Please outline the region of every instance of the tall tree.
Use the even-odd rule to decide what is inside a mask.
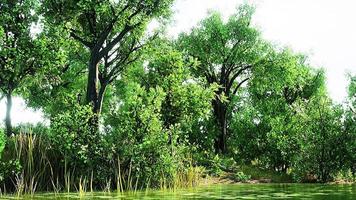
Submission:
[[[240,87],[250,79],[251,69],[257,66],[258,59],[263,57],[261,49],[264,45],[260,38],[260,34],[256,29],[251,26],[251,20],[254,8],[248,5],[244,5],[238,8],[237,14],[234,15],[225,23],[220,14],[216,13],[211,14],[207,19],[203,20],[199,26],[193,29],[191,33],[187,34],[182,34],[179,39],[178,44],[182,49],[186,50],[188,54],[198,59],[200,65],[194,69],[195,75],[206,78],[208,85],[217,84],[221,87],[216,92],[216,97],[212,102],[213,111],[218,128],[218,135],[215,142],[215,147],[217,151],[224,153],[227,151],[226,142],[228,135],[229,123],[228,125],[229,112],[228,112],[231,100],[236,94]]]
[[[6,118],[5,116],[6,133],[8,136],[12,134],[11,112],[12,104],[12,98],[13,94],[18,88],[22,86],[27,78],[34,75],[39,67],[37,63],[38,59],[36,56],[38,50],[41,43],[39,38],[35,38],[31,33],[31,26],[37,21],[37,17],[34,12],[36,5],[36,1],[32,0],[5,0],[0,3],[0,68],[0,95],[4,95],[6,98]]]
[[[242,130],[238,133],[236,137],[241,138],[253,138],[255,142],[247,141],[243,139],[239,143],[241,153],[252,148],[245,144],[247,142],[253,145],[258,144],[255,146],[256,152],[260,154],[258,159],[265,161],[264,165],[273,167],[276,170],[286,171],[291,165],[292,160],[298,152],[299,148],[297,140],[300,129],[298,131],[299,121],[296,115],[300,107],[304,106],[306,101],[319,92],[325,89],[324,75],[322,71],[312,69],[309,65],[308,61],[304,55],[294,53],[290,50],[287,49],[277,50],[269,51],[269,55],[260,61],[260,67],[254,69],[252,77],[248,87],[249,94],[248,97],[251,98],[251,103],[256,111],[251,119],[242,119],[238,125],[244,126],[244,120],[259,121],[253,125],[259,130],[253,129],[254,133]],[[248,109],[247,113],[252,112]],[[258,158],[254,156],[252,159]],[[265,141],[263,142],[256,142],[257,141]]]
[[[144,42],[143,34],[144,36],[145,27],[150,20],[156,17],[160,17],[169,13],[168,11],[173,0],[129,0],[111,1],[107,0],[103,1],[99,0],[43,0],[43,7],[47,21],[56,25],[65,26],[71,37],[82,45],[89,51],[89,55],[87,59],[88,73],[86,97],[86,102],[92,106],[94,113],[101,114],[103,100],[107,86],[117,79],[121,72],[129,65],[137,60],[140,54],[139,51],[142,47]],[[94,119],[93,123],[97,127],[98,123],[98,119]]]

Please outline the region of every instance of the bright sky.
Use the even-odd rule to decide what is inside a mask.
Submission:
[[[250,0],[254,4],[258,6],[254,18],[254,24],[261,29],[265,39],[269,40],[281,45],[289,46],[297,51],[309,54],[312,64],[325,69],[327,76],[327,84],[330,95],[334,101],[340,103],[345,99],[347,83],[346,76],[346,72],[356,73],[356,5],[356,0]],[[240,0],[177,0],[174,6],[175,14],[173,18],[174,22],[168,30],[170,35],[175,36],[182,31],[188,31],[207,15],[208,10],[219,10],[226,18],[235,12],[236,7],[244,1]],[[17,97],[14,101],[12,116],[14,124],[21,122],[34,122],[41,121],[42,117],[41,113],[25,109],[25,103]],[[0,104],[0,118],[3,119],[5,115],[4,99]]]

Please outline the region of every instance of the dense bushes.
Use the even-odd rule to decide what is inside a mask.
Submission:
[[[297,179],[304,179],[309,175],[313,175],[318,181],[325,182],[332,180],[346,163],[347,148],[346,144],[348,139],[342,127],[342,112],[341,108],[334,106],[325,98],[321,100],[317,99],[312,99],[305,109],[305,113],[300,118],[300,131],[297,142],[300,146],[300,150],[295,158],[293,166],[293,173]]]
[[[117,158],[119,158],[123,168],[132,170],[132,175],[135,179],[139,178],[144,181],[139,184],[151,184],[157,187],[161,177],[165,177],[170,178],[175,169],[172,151],[176,149],[174,144],[168,145],[169,137],[167,132],[163,130],[163,125],[160,119],[161,104],[164,97],[164,92],[160,89],[152,89],[148,91],[136,84],[128,85],[130,87],[126,101],[118,110],[113,110],[109,116],[108,122],[113,125],[110,127],[111,131],[110,142]],[[177,138],[176,133],[171,133],[171,138]]]
[[[205,89],[194,83],[187,82],[191,77],[187,67],[192,64],[191,61],[184,61],[181,53],[174,50],[165,43],[163,43],[151,51],[146,68],[137,65],[127,72],[126,76],[122,78],[115,87],[117,94],[120,99],[115,98],[111,100],[113,102],[109,113],[105,116],[106,128],[110,135],[109,137],[117,156],[120,156],[121,161],[126,168],[132,168],[131,173],[136,177],[147,181],[138,183],[145,187],[149,184],[154,187],[160,186],[163,181],[166,186],[175,184],[177,176],[186,173],[187,167],[196,164],[186,159],[190,157],[194,146],[189,146],[190,142],[193,143],[191,135],[193,125],[200,119],[205,119],[209,111],[209,99],[214,95],[211,89]]]
[[[68,104],[72,104],[72,106],[69,110],[65,110],[55,115],[51,121],[51,131],[49,136],[53,144],[53,148],[57,149],[68,164],[70,164],[69,168],[75,168],[77,172],[83,175],[88,175],[95,169],[96,163],[99,163],[99,158],[103,157],[102,153],[103,149],[103,140],[102,135],[92,134],[90,123],[92,118],[95,117],[89,106],[82,106],[73,101],[69,101]]]

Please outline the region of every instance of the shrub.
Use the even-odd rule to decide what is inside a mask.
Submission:
[[[251,179],[251,176],[249,175],[244,174],[242,171],[238,171],[240,172],[235,173],[234,177],[235,181],[240,182],[246,182]]]
[[[59,113],[52,118],[51,125],[50,139],[53,143],[54,149],[58,149],[63,159],[62,162],[66,164],[66,168],[75,170],[78,176],[76,177],[83,176],[89,177],[93,171],[99,173],[100,171],[96,170],[96,167],[101,167],[97,164],[104,165],[103,161],[106,157],[103,152],[105,148],[103,148],[104,142],[103,134],[92,132],[90,124],[90,120],[92,120],[94,115],[90,106],[84,106],[74,103],[71,109],[65,110],[63,112]]]

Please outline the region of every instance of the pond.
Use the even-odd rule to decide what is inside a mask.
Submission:
[[[32,197],[24,197],[18,199],[58,199],[58,200],[85,199],[121,199],[125,200],[134,199],[211,199],[283,199],[298,200],[302,199],[317,200],[321,199],[326,200],[347,200],[356,199],[356,185],[333,185],[311,184],[232,184],[230,185],[216,185],[171,191],[167,190],[161,191],[145,191],[133,193],[127,193],[119,194],[115,192],[107,193],[99,192],[101,193],[87,193],[83,196],[81,196],[77,193],[70,193],[54,194],[48,193],[42,194],[38,194]],[[17,199],[17,197],[0,197],[0,199]]]

